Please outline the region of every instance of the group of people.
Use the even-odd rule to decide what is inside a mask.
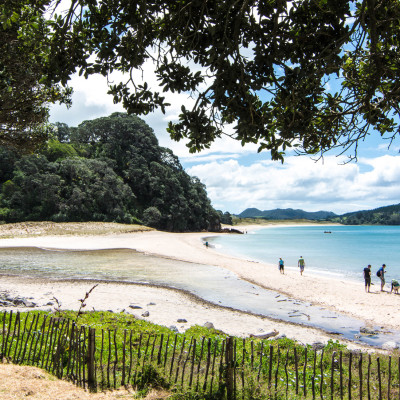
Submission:
[[[370,293],[371,277],[371,265],[369,265],[364,269],[365,291]],[[384,264],[377,270],[377,275],[380,279],[381,283],[381,291],[384,291],[385,281],[386,265]],[[391,292],[395,291],[394,292],[398,294],[400,287],[400,283],[396,280],[393,279],[391,282]],[[305,261],[301,255],[298,261],[298,266],[300,270],[300,274],[303,275],[304,270],[305,266]],[[282,258],[280,258],[278,264],[280,273],[284,275],[284,262]]]
[[[364,270],[365,290],[366,292],[370,292],[371,278],[371,265],[368,265]],[[382,263],[382,267],[379,268],[377,272],[377,277],[379,277],[381,282],[381,289],[382,293],[384,291],[385,281],[386,265]],[[393,291],[397,294],[400,287],[400,285],[398,281],[393,279],[391,283],[391,292]]]
[[[300,274],[302,275],[304,271],[305,263],[305,262],[302,256],[301,255],[298,261],[298,265],[300,269]],[[284,274],[284,261],[280,257],[278,264],[280,273],[283,274]]]

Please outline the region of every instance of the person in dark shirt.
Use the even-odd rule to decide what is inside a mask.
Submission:
[[[368,267],[364,268],[364,272],[365,286],[365,291],[369,293],[370,292],[371,276],[371,265],[368,265]]]
[[[384,291],[385,281],[385,270],[386,266],[384,263],[380,269],[379,269],[377,274],[381,281],[381,291]]]

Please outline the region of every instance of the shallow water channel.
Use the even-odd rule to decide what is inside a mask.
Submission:
[[[291,299],[276,292],[264,289],[241,279],[235,274],[223,268],[180,261],[148,255],[129,249],[91,250],[59,250],[30,247],[18,247],[16,248],[0,248],[0,274],[7,275],[53,279],[89,279],[143,283],[166,286],[187,291],[207,301],[218,305],[294,323],[320,328],[328,332],[334,332],[345,338],[379,347],[388,340],[400,341],[400,332],[380,333],[373,336],[359,336],[360,328],[365,325],[360,321],[308,303]]]

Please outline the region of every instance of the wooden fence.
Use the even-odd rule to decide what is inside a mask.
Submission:
[[[400,399],[399,377],[400,373],[400,359],[396,356],[380,356],[329,349],[314,350],[310,347],[293,346],[288,342],[272,343],[266,340],[239,339],[227,337],[195,339],[176,334],[171,335],[138,333],[127,330],[102,330],[84,326],[78,326],[70,320],[38,314],[3,313],[0,345],[1,357],[15,363],[38,366],[47,370],[59,377],[69,380],[80,386],[94,390],[98,389],[113,388],[128,384],[140,389],[152,386],[162,386],[175,390],[196,392],[210,399],[322,399]]]

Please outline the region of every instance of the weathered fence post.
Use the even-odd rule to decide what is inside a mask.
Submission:
[[[298,369],[298,365],[297,352],[296,347],[294,347],[294,353],[295,371],[295,391],[296,395],[298,395],[299,381]]]
[[[351,400],[352,378],[352,353],[350,350],[349,357],[349,370],[348,387],[348,399]]]
[[[336,353],[334,350],[332,354],[331,367],[331,381],[330,385],[331,393],[331,400],[333,400],[334,396],[334,377],[335,359]]]
[[[359,393],[360,400],[362,400],[363,396],[363,384],[362,379],[363,381],[362,370],[362,353],[360,354],[359,363]]]
[[[96,386],[95,373],[95,328],[89,328],[88,340],[87,353],[87,358],[88,380],[88,386],[90,390],[95,390],[97,385]]]
[[[303,392],[305,398],[306,396],[307,390],[306,386],[306,382],[307,364],[307,355],[308,349],[306,345],[305,349],[305,353],[304,358],[305,358],[303,370]]]
[[[380,359],[381,358],[377,357],[377,368],[378,380],[379,396],[379,400],[383,399],[382,398],[382,391],[381,376],[380,363]]]
[[[389,362],[388,369],[389,367],[388,376],[388,392],[387,396],[388,400],[390,400],[391,396],[391,356],[389,356]]]
[[[225,381],[227,393],[227,400],[231,400],[234,398],[233,379],[233,336],[232,338],[231,336],[226,338],[226,347],[225,358],[226,370]]]

